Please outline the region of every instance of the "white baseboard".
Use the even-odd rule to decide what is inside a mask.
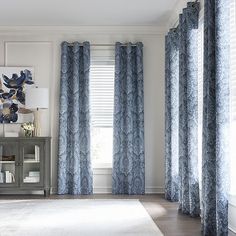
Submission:
[[[149,186],[145,188],[145,193],[148,194],[163,194],[164,192],[164,187],[156,186],[158,187],[153,186]],[[95,195],[96,194],[111,194],[112,192],[112,188],[110,187],[104,187],[100,186],[98,187],[94,187],[93,191]],[[51,193],[53,194],[57,194],[57,189],[56,187],[52,187],[51,189]]]
[[[96,187],[93,189],[93,193],[96,194],[111,194],[112,192],[112,188],[106,187]],[[51,190],[51,194],[57,194],[57,189],[56,187],[52,187]]]
[[[236,196],[234,195],[230,195],[229,198],[229,228],[232,232],[236,233]]]
[[[95,194],[111,194],[112,192],[112,188],[110,187],[94,187],[93,192]]]
[[[57,194],[57,187],[51,187],[50,191],[52,192],[50,193],[54,195]]]
[[[148,194],[164,194],[164,187],[160,186],[147,186],[145,189],[145,193]]]
[[[230,224],[228,227],[229,230],[236,234],[236,229],[234,229],[233,226],[232,228]]]

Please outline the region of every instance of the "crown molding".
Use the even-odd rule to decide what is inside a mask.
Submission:
[[[37,35],[58,35],[73,34],[77,35],[86,34],[97,34],[101,35],[106,34],[115,34],[113,35],[122,34],[147,35],[163,35],[166,31],[166,27],[154,26],[134,26],[129,26],[0,26],[0,35]]]

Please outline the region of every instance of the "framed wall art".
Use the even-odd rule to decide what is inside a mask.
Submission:
[[[32,111],[25,108],[25,91],[27,87],[34,86],[33,73],[34,71],[32,67],[0,67],[0,123],[20,123],[28,121],[31,121],[33,116]]]

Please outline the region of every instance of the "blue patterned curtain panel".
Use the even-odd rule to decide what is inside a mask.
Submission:
[[[90,46],[88,42],[83,43],[82,45],[75,41],[71,47],[67,42],[63,42],[61,46],[61,73],[60,96],[59,127],[59,147],[58,178],[58,194],[91,194],[93,189],[92,182],[92,173],[90,155],[90,136],[89,87],[90,54]]]
[[[203,204],[202,220],[203,226],[203,234],[209,236],[224,236],[228,235],[228,191],[229,179],[228,175],[229,151],[229,126],[230,120],[229,91],[229,66],[230,56],[229,52],[230,42],[230,18],[230,0],[205,0],[204,27],[204,84],[203,131],[203,194],[202,192]]]
[[[145,194],[145,169],[144,146],[144,107],[143,84],[143,47],[142,43],[123,45],[120,43],[116,43],[115,60],[115,83],[114,126],[113,130],[114,134],[113,157],[113,183],[112,188],[113,194]]]
[[[165,199],[172,201],[179,201],[179,165],[178,140],[179,128],[178,130],[179,122],[179,34],[178,29],[171,29],[166,37],[165,48],[165,112]]]
[[[200,212],[199,180],[198,171],[198,32],[199,10],[199,3],[189,2],[180,17],[179,22],[179,101],[179,170],[180,184],[179,209],[182,213],[191,215],[192,216],[199,216]]]

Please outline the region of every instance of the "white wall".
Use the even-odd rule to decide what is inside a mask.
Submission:
[[[52,137],[52,188],[55,192],[57,184],[57,147],[58,125],[59,88],[60,76],[60,43],[65,40],[68,41],[90,41],[91,44],[112,44],[118,41],[125,42],[130,41],[134,42],[138,41],[142,41],[144,45],[144,82],[145,116],[145,145],[146,167],[146,193],[152,193],[163,192],[164,182],[164,48],[164,30],[156,27],[57,27],[10,27],[0,27],[0,65],[13,66],[33,66],[35,69],[35,81],[39,87],[48,87],[50,91],[50,108],[42,114],[43,135]],[[96,169],[94,172],[94,192],[101,193],[111,192],[111,169]]]

